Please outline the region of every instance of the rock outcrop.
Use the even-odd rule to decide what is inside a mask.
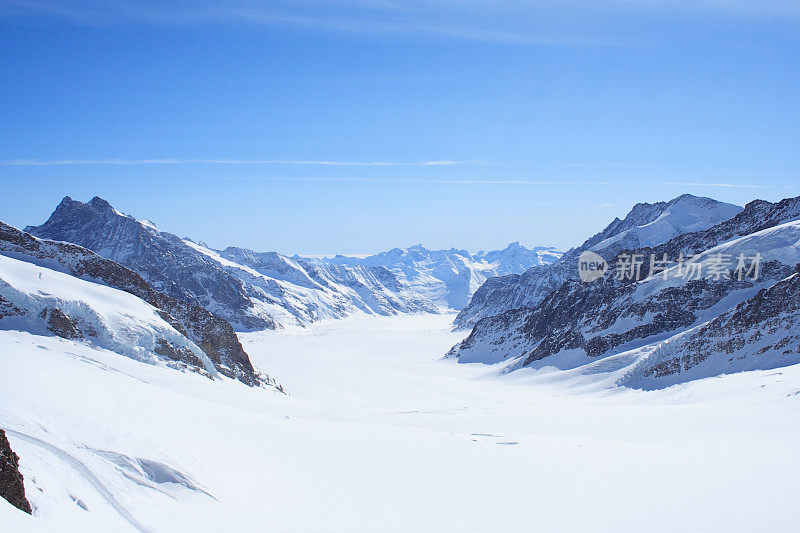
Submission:
[[[19,470],[19,458],[12,449],[4,431],[0,428],[0,496],[6,500],[12,505],[28,514],[32,513],[31,506],[26,497],[23,477]]]

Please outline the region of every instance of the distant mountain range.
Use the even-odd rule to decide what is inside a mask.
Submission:
[[[141,361],[195,372],[212,378],[223,375],[253,386],[282,387],[253,366],[234,331],[271,329],[358,314],[434,313],[461,308],[454,325],[472,332],[446,355],[462,362],[496,363],[503,373],[523,368],[558,370],[576,375],[606,373],[618,384],[650,389],[727,372],[776,367],[800,362],[798,279],[800,272],[800,197],[773,203],[759,200],[742,207],[685,194],[667,202],[637,204],[624,219],[614,219],[605,229],[563,254],[551,247],[528,249],[515,242],[502,250],[473,253],[462,250],[429,250],[419,245],[363,257],[307,258],[231,247],[220,250],[162,231],[152,222],[125,215],[97,196],[87,203],[65,198],[44,224],[20,230],[0,223],[0,327],[56,336],[105,348]],[[590,251],[609,265],[594,282],[582,281],[578,275],[578,258]],[[688,269],[698,270],[724,256],[728,262],[713,275],[685,276]],[[635,276],[625,276],[625,258],[640,257]],[[746,257],[750,262],[748,277],[732,261]],[[660,266],[651,258],[663,258]]]
[[[576,250],[571,250],[551,266],[533,268],[520,276],[496,278],[483,286],[457,320],[462,325],[477,320],[469,336],[447,354],[464,362],[503,363],[503,372],[524,368],[548,368],[580,373],[613,373],[617,384],[646,388],[658,388],[683,381],[743,370],[772,368],[800,362],[800,312],[797,296],[800,261],[800,196],[773,203],[757,200],[742,209],[710,200],[685,195],[665,204],[640,204],[622,221],[617,220]],[[578,279],[578,256],[583,250],[593,250],[605,258],[611,267],[601,279],[588,283]],[[623,270],[633,256],[642,258],[640,277],[627,278]],[[670,258],[670,262],[658,270],[646,258]],[[747,258],[748,275],[743,277],[736,258]],[[723,260],[727,261],[711,275],[708,265]],[[702,274],[687,277],[690,268]]]
[[[272,329],[291,324],[304,325],[318,320],[339,318],[356,313],[379,315],[426,312],[432,313],[466,304],[472,293],[489,277],[516,272],[557,259],[560,254],[552,249],[540,248],[529,250],[515,243],[505,250],[475,254],[457,250],[429,251],[419,246],[406,250],[396,250],[361,259],[339,256],[328,260],[286,256],[275,252],[260,252],[232,247],[220,250],[160,230],[150,220],[139,221],[114,209],[107,201],[97,197],[85,203],[66,197],[43,225],[26,227],[28,233],[44,238],[75,243],[129,268],[140,275],[155,289],[178,299],[197,304],[242,330]]]
[[[551,247],[539,247],[528,249],[514,241],[506,249],[472,254],[465,250],[452,249],[446,250],[429,250],[418,244],[407,249],[395,248],[389,251],[362,258],[346,257],[341,255],[319,261],[324,264],[342,265],[350,267],[387,268],[400,280],[441,308],[461,309],[468,303],[472,295],[486,280],[496,276],[521,273],[533,267],[554,263],[563,253]]]

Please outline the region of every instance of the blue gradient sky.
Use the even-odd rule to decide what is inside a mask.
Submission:
[[[638,202],[665,200],[686,192],[741,204],[755,198],[774,200],[800,194],[800,2],[708,1],[517,2],[449,1],[413,2],[367,1],[180,3],[118,1],[113,2],[0,1],[0,219],[17,226],[41,223],[65,194],[84,201],[98,194],[126,213],[153,220],[163,229],[217,246],[236,245],[294,253],[363,253],[421,242],[429,247],[498,248],[517,240],[527,245],[574,246]]]

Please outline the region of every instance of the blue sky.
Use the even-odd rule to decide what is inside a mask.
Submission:
[[[220,246],[233,245],[292,253],[363,253],[419,243],[432,247],[494,249],[511,242],[566,247],[578,244],[639,201],[666,200],[686,192],[741,204],[758,197],[771,200],[800,195],[800,2],[700,0],[696,2],[663,1],[415,2],[329,0],[318,2],[86,2],[26,0],[0,3],[0,220],[19,226],[41,223],[65,194],[85,201],[98,194],[123,211],[155,221],[163,229]]]

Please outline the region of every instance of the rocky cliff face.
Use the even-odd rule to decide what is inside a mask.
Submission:
[[[697,197],[686,194],[667,202],[637,204],[622,221],[618,217],[604,229],[587,240],[578,248],[570,250],[550,266],[536,266],[517,276],[507,276],[493,280],[479,288],[469,303],[456,318],[454,324],[459,329],[470,328],[483,318],[497,315],[513,309],[536,306],[548,295],[559,288],[566,280],[577,280],[577,271],[575,263],[582,251],[591,250],[610,260],[621,251],[656,246],[687,232],[701,231],[727,220],[741,211],[740,207],[707,198]]]
[[[769,287],[761,290],[754,296],[727,312],[699,327],[676,336],[656,345],[637,366],[620,380],[620,384],[641,388],[650,389],[701,378],[748,370],[779,368],[800,362],[800,263],[791,275]]]
[[[718,342],[723,342],[724,332],[732,332],[740,321],[728,319],[723,327],[714,319],[759,294],[763,295],[743,308],[750,319],[760,323],[753,310],[766,308],[766,295],[784,294],[780,301],[786,301],[786,291],[769,292],[771,287],[781,287],[781,281],[791,275],[800,257],[800,220],[800,199],[788,199],[776,204],[754,202],[738,215],[707,230],[680,235],[660,245],[621,252],[616,259],[631,254],[665,253],[674,258],[681,254],[696,254],[692,262],[706,264],[715,257],[760,256],[759,276],[742,276],[735,273],[733,264],[718,276],[686,276],[686,265],[673,265],[664,272],[650,273],[647,261],[642,266],[642,281],[620,277],[618,261],[612,260],[610,270],[603,279],[589,283],[569,279],[533,307],[515,309],[479,321],[467,338],[448,353],[461,361],[493,363],[513,360],[510,369],[526,366],[553,366],[564,369],[577,367],[598,359],[659,342],[712,321],[706,333],[714,331]],[[699,341],[702,335],[693,341],[699,350],[710,349],[711,344]],[[784,317],[783,325],[791,323],[792,317]],[[663,363],[662,369],[674,363]]]
[[[256,372],[230,324],[195,303],[184,301],[153,290],[141,276],[117,263],[102,257],[83,247],[74,244],[40,239],[0,222],[0,254],[20,260],[37,264],[83,279],[92,281],[127,292],[141,299],[160,310],[162,319],[198,346],[209,358],[219,372],[249,385],[276,385],[270,377]],[[83,334],[60,309],[45,310],[42,320],[46,321],[49,330],[63,337],[78,338]],[[196,366],[200,363],[181,350],[165,343],[158,347],[163,355]],[[20,314],[21,310],[10,303],[0,301],[0,315],[10,316],[14,313]]]
[[[31,515],[32,511],[30,504],[25,496],[25,492],[23,476],[19,471],[19,458],[13,451],[4,431],[0,428],[0,496],[6,500],[12,505],[25,512]]]

